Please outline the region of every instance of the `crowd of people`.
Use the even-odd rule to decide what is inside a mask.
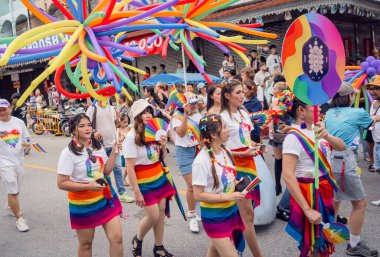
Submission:
[[[121,202],[134,202],[145,211],[132,240],[132,257],[143,257],[143,241],[148,231],[153,230],[154,240],[153,252],[155,257],[174,257],[164,246],[164,221],[167,214],[167,201],[175,195],[176,191],[167,176],[165,158],[169,154],[167,150],[168,139],[174,144],[177,168],[186,185],[186,204],[189,229],[197,234],[200,221],[210,241],[206,256],[241,256],[246,244],[253,256],[260,257],[265,255],[257,239],[254,226],[257,214],[267,223],[271,223],[271,208],[277,209],[276,217],[288,222],[286,232],[297,241],[301,257],[312,256],[329,256],[335,252],[334,245],[321,236],[322,230],[321,222],[330,223],[336,220],[347,224],[347,218],[338,215],[341,201],[351,201],[352,213],[349,221],[350,237],[346,251],[346,255],[367,257],[378,256],[377,250],[370,248],[361,237],[367,204],[367,196],[364,190],[357,165],[357,151],[363,131],[372,137],[367,136],[366,152],[370,153],[371,165],[368,171],[380,173],[380,116],[377,112],[380,107],[380,75],[376,77],[366,86],[374,100],[369,114],[362,108],[352,108],[355,96],[358,92],[348,83],[343,83],[328,108],[324,108],[325,119],[317,124],[318,128],[314,131],[314,108],[298,99],[289,91],[284,77],[281,73],[281,62],[273,44],[267,59],[259,58],[255,50],[250,53],[250,66],[239,69],[232,56],[226,56],[221,71],[224,80],[219,84],[174,85],[179,93],[183,93],[188,101],[184,106],[167,111],[169,85],[161,83],[143,88],[146,98],[131,102],[123,95],[117,96],[117,110],[108,103],[98,101],[90,106],[85,114],[79,114],[69,120],[69,130],[73,138],[60,155],[57,182],[59,189],[68,191],[69,210],[71,226],[76,231],[79,244],[78,256],[91,256],[95,227],[102,225],[110,243],[110,256],[123,256],[123,242],[121,219],[122,211]],[[0,174],[8,194],[8,206],[15,216],[18,230],[26,232],[29,228],[21,213],[18,198],[19,187],[18,182],[23,162],[24,148],[30,148],[29,134],[24,123],[11,115],[11,105],[6,99],[0,99]],[[145,142],[145,125],[155,116],[163,119],[170,124],[168,136],[162,135],[157,142]],[[262,131],[249,114],[263,110],[270,110],[274,117],[267,131]],[[314,139],[315,132],[319,143],[319,189],[315,191]],[[253,181],[258,175],[263,182],[246,194],[236,189],[248,179]],[[273,148],[274,168],[274,182],[262,153],[268,146]],[[145,67],[147,74],[154,75],[157,71],[157,67]],[[36,91],[34,103],[36,108],[43,103]],[[125,186],[131,186],[135,196],[127,196]],[[52,103],[59,103],[52,88]],[[158,73],[166,73],[165,65],[161,64]],[[114,172],[115,190],[109,177]],[[267,147],[263,135],[267,134],[270,139]],[[178,63],[178,72],[183,72],[183,63]],[[282,195],[277,207],[274,197]],[[370,203],[380,207],[380,200]],[[202,212],[197,213],[197,201]],[[267,199],[273,193],[273,202]]]

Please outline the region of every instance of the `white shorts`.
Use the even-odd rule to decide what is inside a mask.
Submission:
[[[9,194],[17,194],[19,193],[21,178],[22,169],[16,166],[7,166],[5,167],[0,167],[0,176],[4,184],[6,192]]]

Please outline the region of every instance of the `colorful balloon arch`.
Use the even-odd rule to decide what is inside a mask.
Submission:
[[[239,36],[227,37],[220,34],[217,30],[231,30],[250,35],[275,39],[277,35],[264,32],[259,28],[261,24],[246,24],[236,25],[227,23],[202,21],[205,17],[238,1],[218,0],[175,0],[149,5],[146,0],[140,2],[133,0],[102,0],[91,12],[87,8],[88,4],[87,0],[51,0],[64,16],[66,20],[59,20],[51,16],[37,7],[32,0],[21,0],[30,12],[46,24],[30,30],[17,37],[0,39],[0,43],[6,43],[10,45],[5,49],[0,49],[4,53],[0,61],[0,66],[13,63],[51,57],[48,68],[37,77],[23,94],[17,104],[21,105],[39,84],[55,71],[55,82],[59,91],[67,97],[72,98],[92,97],[97,100],[104,101],[107,97],[122,92],[132,99],[124,85],[128,86],[133,92],[138,92],[138,88],[130,79],[124,68],[144,74],[144,71],[123,63],[122,60],[135,60],[124,53],[133,53],[141,56],[146,55],[145,51],[132,46],[126,46],[121,42],[127,37],[126,32],[141,30],[150,30],[157,34],[147,43],[152,44],[155,38],[162,35],[166,38],[162,57],[166,57],[168,44],[176,50],[180,49],[176,44],[181,43],[188,56],[207,80],[212,84],[203,67],[207,63],[193,49],[192,41],[193,37],[200,37],[210,42],[226,53],[230,53],[228,47],[238,54],[247,64],[249,61],[244,53],[248,51],[238,44],[267,44],[268,40],[249,40]],[[61,44],[31,49],[26,47],[30,44],[51,35],[59,35],[62,40]],[[78,93],[68,92],[61,84],[60,78],[64,70],[71,82],[76,88]],[[127,4],[137,7],[132,11],[123,11]]]

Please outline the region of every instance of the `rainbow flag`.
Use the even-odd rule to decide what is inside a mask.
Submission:
[[[189,117],[188,118],[187,126],[190,131],[188,134],[193,142],[198,141],[196,142],[200,143],[200,133],[198,124],[193,120]],[[177,111],[173,114],[173,117],[175,117],[182,121],[184,120],[184,114],[182,113],[183,112]]]
[[[183,108],[183,107],[187,102],[186,98],[184,94],[178,92],[174,85],[171,88],[165,110],[173,109],[174,107],[178,107]]]
[[[38,152],[42,152],[47,153],[41,146],[39,143],[34,143],[32,144],[33,146]]]

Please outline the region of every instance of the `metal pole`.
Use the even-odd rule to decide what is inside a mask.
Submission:
[[[182,44],[181,42],[182,53],[182,57],[183,67],[184,73],[183,71],[184,77],[185,91],[187,91],[187,72],[185,66],[186,68],[185,61],[184,46],[183,42]]]

